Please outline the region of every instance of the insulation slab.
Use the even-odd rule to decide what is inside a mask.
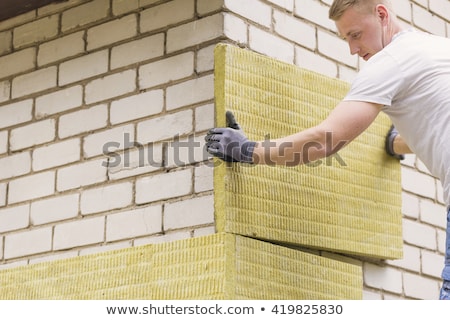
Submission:
[[[214,184],[216,224],[219,232],[228,232],[271,241],[354,255],[379,258],[394,259],[402,257],[401,196],[401,178],[399,161],[387,155],[384,149],[384,138],[390,127],[390,120],[382,113],[368,130],[334,156],[303,166],[292,167],[276,166],[253,166],[236,163],[226,164],[215,158]],[[331,78],[242,49],[227,44],[219,44],[215,51],[215,73],[216,127],[225,126],[225,110],[232,111],[249,139],[260,141],[286,136],[320,123],[345,95],[349,89],[349,84],[340,80]]]
[[[248,238],[229,234],[220,233],[213,235],[153,245],[149,245],[118,250],[97,254],[24,266],[0,271],[0,300],[19,299],[146,299],[182,300],[194,299],[213,300],[256,299],[306,299],[310,300],[325,299],[362,299],[362,267]]]

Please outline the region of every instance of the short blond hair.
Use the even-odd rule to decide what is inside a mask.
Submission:
[[[379,4],[383,4],[391,10],[391,4],[389,0],[334,0],[330,8],[329,13],[329,18],[335,21],[339,20],[347,9],[353,7],[362,12],[369,13],[374,12],[375,7]]]

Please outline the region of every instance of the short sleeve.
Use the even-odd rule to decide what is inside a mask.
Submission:
[[[361,101],[379,104],[387,106],[391,106],[395,97],[403,83],[404,78],[398,64],[390,55],[381,52],[374,56],[369,61],[359,73],[353,82],[350,90],[344,99],[344,101]]]

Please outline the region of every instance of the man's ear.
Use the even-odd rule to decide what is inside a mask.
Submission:
[[[385,26],[388,22],[389,14],[390,14],[388,9],[385,5],[381,4],[377,4],[375,9],[377,18],[379,19],[383,26]]]

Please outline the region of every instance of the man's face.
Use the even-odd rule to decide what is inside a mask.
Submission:
[[[340,19],[336,23],[337,28],[341,37],[348,42],[350,49],[352,55],[357,54],[365,60],[369,60],[374,55],[378,52],[383,49],[383,29],[381,20],[378,17],[375,11],[371,14],[361,12],[354,8],[349,8],[344,13]]]

